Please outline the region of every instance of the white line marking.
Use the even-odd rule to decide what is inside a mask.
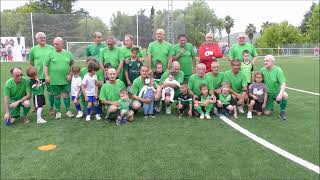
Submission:
[[[254,134],[243,128],[226,117],[222,115],[219,118],[229,125],[241,133],[245,135],[258,143],[275,152],[284,157],[301,165],[317,173],[318,174],[320,174],[320,167],[311,163],[284,150],[278,147],[259,137]]]
[[[319,93],[309,92],[311,91],[306,91],[302,90],[289,87],[285,87],[288,89],[296,91],[305,93],[315,95],[320,96],[320,94]]]

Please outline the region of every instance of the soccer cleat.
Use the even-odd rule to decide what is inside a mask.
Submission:
[[[286,120],[286,112],[285,111],[281,111],[279,115],[279,116],[281,120]]]
[[[83,116],[83,112],[82,111],[78,111],[77,116],[76,114],[76,118],[81,118]]]
[[[37,122],[39,124],[45,123],[48,122],[42,119],[38,119]]]
[[[65,114],[69,117],[73,117],[75,115],[70,111],[69,111]]]
[[[239,113],[243,114],[244,112],[243,107],[242,106],[238,106],[237,109]]]
[[[247,118],[250,119],[252,119],[252,112],[248,112],[247,114]]]
[[[101,120],[101,118],[99,114],[96,114],[96,120]]]
[[[56,112],[55,120],[56,119],[61,119],[61,113],[60,112]]]
[[[204,119],[204,114],[201,114],[200,117],[200,119]]]
[[[87,115],[86,117],[86,121],[90,121],[91,119],[90,120],[90,115]]]
[[[166,108],[166,114],[171,114],[171,107],[169,106],[167,107]]]
[[[211,116],[209,114],[205,114],[205,118],[209,120],[210,118],[211,120]]]

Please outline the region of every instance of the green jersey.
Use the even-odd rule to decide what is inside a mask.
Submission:
[[[50,85],[64,85],[69,84],[69,83],[66,78],[70,71],[71,63],[72,65],[73,58],[72,54],[70,52],[63,49],[61,52],[53,51],[50,52],[45,61],[44,65],[48,67],[48,74],[50,77]]]
[[[140,75],[139,77],[134,80],[132,84],[132,88],[131,90],[132,94],[137,95],[139,95],[139,93],[144,86],[145,85],[144,80],[143,82]],[[158,85],[154,80],[153,85],[153,87],[156,88],[158,87]]]
[[[182,83],[184,80],[184,72],[180,70],[175,76],[174,74],[174,78],[177,82]],[[169,77],[169,72],[168,70],[162,74],[160,81],[161,84],[163,84],[165,80]]]
[[[97,44],[93,43],[95,44],[91,44],[86,47],[86,55],[87,57],[92,56],[96,58],[97,58],[98,61],[100,51],[104,48],[106,48],[106,45],[103,43]]]
[[[284,74],[281,68],[277,66],[274,65],[271,70],[266,69],[268,68],[262,67],[260,70],[264,76],[264,82],[267,88],[268,92],[268,94],[278,93],[280,89],[281,84],[286,82],[286,79]]]
[[[149,44],[147,53],[151,56],[151,65],[152,71],[155,71],[155,67],[157,60],[160,60],[162,64],[163,68],[163,69],[167,69],[169,57],[172,57],[172,45],[169,43],[165,41],[164,41],[161,43],[160,44],[157,40],[155,41],[154,41]]]
[[[194,95],[199,96],[200,96],[201,92],[200,91],[200,87],[203,83],[204,84],[208,85],[208,81],[206,77],[204,75],[201,79],[197,74],[194,74],[190,76],[188,84],[188,89],[192,90],[194,94]],[[209,90],[211,90],[210,88]]]
[[[174,45],[173,50],[173,56],[178,56],[176,55],[180,54],[181,50],[183,50],[183,52],[179,58],[177,60],[180,64],[181,69],[180,70],[184,72],[185,75],[191,75],[192,73],[193,60],[192,60],[195,55],[194,49],[192,44],[188,43],[186,43],[184,47],[180,47],[180,45],[178,44]]]
[[[131,57],[131,49],[133,48],[122,47],[121,50],[121,54],[122,60],[126,59],[130,59]],[[143,52],[141,48],[139,48],[138,56],[139,58],[143,58],[144,56]],[[134,45],[133,47],[135,47]]]
[[[257,53],[254,46],[253,45],[249,43],[244,43],[246,44],[241,45],[238,43],[236,44],[234,44],[230,49],[228,53],[228,56],[239,60],[243,61],[243,52],[244,50],[248,50],[250,53],[249,60],[251,61],[253,57],[256,57],[257,55]]]
[[[121,49],[116,47],[115,47],[111,50],[107,47],[102,49],[99,55],[99,59],[103,62],[103,65],[110,63],[112,68],[115,68],[117,70],[120,63],[123,60],[121,56]]]
[[[45,86],[44,82],[40,81],[38,85],[38,82],[34,79],[30,79],[30,88],[33,95],[44,95],[44,86]]]
[[[45,59],[48,55],[50,51],[54,50],[54,47],[50,45],[47,44],[43,47],[42,47],[39,45],[37,45],[31,48],[29,54],[29,59],[34,65],[34,66],[38,71],[39,77],[40,79],[44,79],[43,68],[43,66]]]
[[[111,84],[110,82],[106,82],[102,87],[100,91],[100,95],[99,98],[102,102],[102,100],[113,101],[118,101],[120,98],[119,92],[124,89],[125,89],[125,85],[121,80],[117,79],[115,83],[116,84]]]
[[[132,103],[132,100],[128,98],[124,100],[122,100],[121,97],[118,101],[119,106],[118,107],[119,110],[125,110],[129,111],[130,107]]]
[[[219,101],[224,105],[230,105],[232,100],[232,95],[230,94],[226,95],[226,96],[221,93],[219,93],[218,96]]]
[[[233,90],[237,93],[239,93],[243,92],[243,88],[247,86],[247,80],[245,76],[242,71],[240,71],[236,74],[234,74],[232,70],[229,70],[224,73],[224,77],[223,81],[229,83],[232,90]]]
[[[28,78],[24,77],[22,77],[21,82],[17,84],[14,80],[13,78],[8,79],[5,84],[4,87],[4,95],[9,97],[9,101],[11,102],[16,101],[22,98],[27,95],[30,91],[30,86],[29,82],[30,82]]]
[[[215,77],[215,74],[214,76],[212,72],[208,72],[207,74],[206,72],[205,78],[207,79],[208,83],[208,88],[211,90],[217,89],[221,87],[221,84],[223,80],[224,74],[223,72],[219,72]]]
[[[251,71],[253,66],[250,62],[247,64],[243,62],[241,64],[241,70],[245,76],[247,81],[247,83],[251,83],[252,79],[251,75]]]
[[[124,69],[128,71],[128,77],[131,83],[133,83],[133,82],[136,78],[140,76],[140,69],[143,64],[141,61],[137,60],[133,60],[131,59],[128,64],[126,62],[124,65]]]

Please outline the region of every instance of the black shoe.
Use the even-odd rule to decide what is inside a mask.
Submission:
[[[282,120],[286,120],[286,113],[287,112],[281,111],[279,115],[281,121]]]
[[[111,122],[110,117],[111,116],[107,115],[105,117],[105,123],[107,124]]]

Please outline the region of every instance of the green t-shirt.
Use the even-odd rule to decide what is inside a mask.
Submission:
[[[115,68],[117,70],[118,67],[120,63],[123,59],[121,59],[121,49],[116,47],[115,47],[111,50],[107,47],[102,49],[99,55],[99,59],[102,60],[103,64],[104,65],[108,63],[110,63],[112,68]]]
[[[264,83],[265,83],[268,90],[268,94],[278,93],[280,89],[281,84],[285,82],[286,82],[286,78],[281,68],[277,66],[274,65],[271,70],[266,69],[268,68],[263,67],[259,70],[263,73],[264,77]]]
[[[122,60],[126,59],[130,59],[131,57],[131,49],[133,48],[128,48],[124,46],[124,47],[121,48],[121,56]],[[138,56],[139,58],[143,58],[144,55],[142,50],[143,49],[139,48]],[[136,46],[131,46],[134,47]]]
[[[44,95],[44,86],[45,86],[44,82],[40,81],[39,86],[37,86],[37,81],[34,79],[30,79],[30,88],[33,95]]]
[[[208,85],[208,81],[206,77],[204,75],[201,79],[197,74],[194,74],[190,76],[188,84],[188,89],[192,90],[195,95],[199,97],[201,93],[200,88],[201,85],[204,84]],[[210,87],[209,90],[211,90]]]
[[[140,69],[143,64],[141,61],[137,60],[133,61],[134,60],[130,60],[128,64],[124,63],[124,69],[128,71],[128,77],[131,83],[133,83],[133,82],[136,78],[140,76]]]
[[[230,49],[228,53],[228,56],[243,61],[243,50],[248,50],[250,53],[249,60],[251,61],[253,57],[256,57],[257,55],[257,53],[254,46],[253,45],[249,43],[244,43],[246,44],[241,45],[238,43],[236,44],[234,44]]]
[[[140,75],[139,77],[134,80],[132,84],[132,88],[131,90],[132,94],[137,95],[139,95],[139,93],[144,86],[145,85],[144,80],[143,82]],[[154,80],[153,85],[153,87],[156,88],[158,87],[158,85]]]
[[[118,107],[119,110],[125,110],[129,111],[130,107],[132,103],[132,100],[128,98],[124,100],[122,100],[121,97],[118,101],[119,106]]]
[[[120,98],[119,92],[122,90],[126,88],[125,85],[121,80],[117,79],[115,84],[111,84],[110,82],[106,82],[102,87],[100,91],[100,95],[99,98],[101,100],[114,101],[118,101]]]
[[[177,82],[182,83],[184,80],[184,72],[180,70],[178,73],[178,74],[175,75],[174,78]],[[163,84],[165,80],[169,77],[169,72],[168,70],[164,72],[161,77],[160,82],[162,84]]]
[[[53,51],[50,52],[45,61],[44,66],[45,64],[48,68],[48,74],[50,77],[50,85],[64,85],[69,84],[69,83],[66,78],[67,75],[69,74],[72,61],[73,61],[73,57],[71,53],[70,52],[63,49],[61,52]]]
[[[162,62],[163,69],[167,69],[168,63],[168,58],[172,56],[172,45],[169,43],[165,41],[164,41],[161,43],[160,44],[157,40],[155,41],[154,41],[149,44],[147,54],[151,56],[151,67],[154,72],[155,68],[155,65],[158,59],[159,60]]]
[[[204,102],[212,99],[212,98],[213,97],[208,94],[206,97],[202,95],[200,95],[200,98],[198,98],[200,102]],[[200,106],[204,106],[202,103]]]
[[[230,105],[231,103],[232,96],[233,95],[229,94],[226,96],[225,96],[221,93],[219,93],[218,96],[219,102],[220,100],[222,104],[225,105]]]
[[[97,44],[94,43],[89,45],[86,48],[86,55],[87,57],[92,56],[97,58],[98,61],[100,51],[104,48],[106,48],[106,44],[103,43]]]
[[[26,77],[22,77],[21,82],[17,84],[15,82],[13,78],[8,79],[5,84],[4,87],[4,95],[9,97],[9,101],[11,102],[16,101],[27,95],[30,91],[30,86],[29,82],[30,82],[28,78]]]
[[[193,63],[192,59],[195,55],[194,49],[192,44],[188,43],[182,48],[184,48],[184,52],[177,60],[180,64],[181,68],[180,70],[184,72],[185,75],[191,75],[192,73],[192,69]],[[179,44],[175,44],[173,48],[173,56],[177,56],[180,52],[180,50],[182,47],[181,48]]]
[[[245,76],[242,71],[239,71],[236,75],[231,71],[233,70],[229,70],[224,73],[224,77],[223,82],[228,82],[230,85],[231,89],[235,91],[236,93],[240,93],[243,92],[243,88],[247,86],[247,81]]]
[[[50,45],[47,44],[43,47],[42,47],[39,45],[37,45],[31,48],[29,54],[29,58],[30,62],[33,62],[34,66],[38,71],[39,77],[40,79],[44,79],[43,68],[43,66],[46,56],[48,56],[49,52],[55,49],[54,48],[54,47]]]
[[[243,61],[241,64],[241,70],[245,76],[247,81],[247,83],[251,83],[252,79],[251,78],[251,71],[252,67],[253,67],[251,63],[247,64],[246,65]]]
[[[213,89],[217,89],[221,87],[221,84],[223,80],[224,74],[223,72],[220,72],[216,75],[218,76],[215,76],[211,73],[213,72],[208,72],[207,74],[206,72],[205,78],[207,79],[208,83],[208,89],[212,90]]]

